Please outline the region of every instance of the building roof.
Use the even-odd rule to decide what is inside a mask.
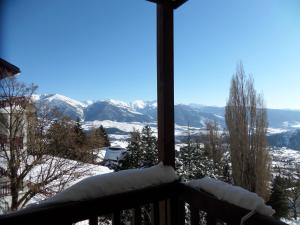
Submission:
[[[0,79],[4,78],[8,76],[13,76],[20,73],[21,72],[19,68],[16,66],[8,62],[1,58],[0,59]]]
[[[118,161],[123,160],[127,152],[127,150],[123,148],[119,147],[115,146],[117,147],[108,147],[107,146],[105,155],[104,160],[114,161]]]

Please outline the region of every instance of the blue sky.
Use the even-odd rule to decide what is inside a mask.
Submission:
[[[33,82],[39,86],[39,93],[59,93],[80,100],[90,100],[111,98],[127,101],[138,99],[149,100],[156,100],[156,14],[155,5],[144,0],[90,0],[86,1],[80,0],[2,0],[1,18],[2,16],[0,52],[2,57],[19,66],[22,71],[21,80],[29,83]],[[190,0],[175,12],[175,102],[180,103],[195,103],[224,106],[228,97],[230,80],[238,61],[243,61],[247,73],[251,73],[254,77],[256,89],[263,92],[268,107],[277,108],[300,108],[300,0],[253,0],[249,1],[233,0]]]

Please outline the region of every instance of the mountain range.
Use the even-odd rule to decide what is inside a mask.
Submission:
[[[51,108],[57,108],[60,112],[74,120],[78,118],[89,127],[95,125],[105,123],[113,133],[118,133],[118,131],[123,131],[128,132],[128,127],[124,128],[126,124],[138,126],[145,124],[151,124],[155,128],[157,117],[157,105],[156,101],[145,101],[139,100],[128,103],[116,100],[79,101],[70,98],[59,94],[46,94],[33,96],[36,102],[42,104],[46,104]],[[296,134],[298,136],[298,129],[300,129],[300,110],[276,109],[267,109],[268,123],[269,127],[268,134],[272,143],[277,146],[295,147],[299,145],[300,150],[300,138],[294,138]],[[189,126],[196,130],[204,128],[206,121],[211,120],[216,121],[221,128],[225,128],[224,107],[210,106],[206,106],[198,104],[175,104],[175,118],[176,128],[184,130],[183,127]],[[290,138],[294,146],[289,146]],[[109,127],[107,121],[111,121]]]
[[[156,101],[145,101],[139,100],[128,103],[120,101],[114,100],[82,101],[84,102],[75,100],[65,96],[57,94],[47,94],[45,95],[34,96],[37,102],[46,104],[50,107],[59,109],[64,114],[73,119],[80,118],[82,121],[107,120],[122,122],[136,122],[147,123],[156,122],[157,117],[156,114],[157,106]],[[203,128],[207,120],[215,120],[220,126],[225,127],[224,114],[224,107],[208,106],[197,104],[175,104],[175,121],[177,125],[184,126],[190,126],[199,128]],[[283,129],[287,130],[295,128],[300,128],[300,110],[272,109],[267,109],[269,127],[273,129]]]

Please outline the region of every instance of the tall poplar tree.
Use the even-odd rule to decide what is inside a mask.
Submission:
[[[271,167],[266,138],[267,126],[267,115],[262,95],[256,93],[254,86],[254,80],[250,77],[248,78],[245,74],[242,63],[238,64],[236,72],[233,76],[231,83],[229,98],[226,105],[225,112],[225,118],[229,136],[230,152],[232,164],[232,172],[234,183],[260,195],[262,198],[268,199],[269,191],[268,185],[270,181],[270,169]]]

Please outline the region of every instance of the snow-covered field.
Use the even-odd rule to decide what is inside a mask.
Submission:
[[[116,128],[120,130],[128,133],[133,131],[135,129],[141,131],[142,129],[145,125],[144,123],[134,122],[120,122],[108,120],[101,121],[95,120],[93,121],[88,121],[84,123],[83,127],[85,130],[89,130],[92,128],[97,128],[102,125],[105,128]],[[155,132],[158,130],[155,128],[153,128],[153,131]],[[150,124],[149,124],[150,126],[152,125]]]
[[[293,168],[299,164],[300,162],[300,151],[295,150],[291,149],[288,149],[284,147],[282,148],[273,149],[270,151],[272,158],[272,163],[273,167],[277,166],[282,168],[284,167],[288,167]]]
[[[300,163],[300,151],[295,150],[286,148],[276,148],[278,149],[273,149],[271,150],[271,154],[273,158],[273,165],[284,166],[282,165],[291,164],[296,164]]]
[[[129,122],[120,122],[108,120],[106,120],[100,121],[96,120],[94,121],[90,121],[84,122],[83,127],[85,130],[89,130],[93,128],[97,128],[102,125],[103,127],[107,129],[111,128],[115,128],[126,133],[130,133],[134,130],[142,131],[142,130],[145,125],[149,125],[150,126],[152,130],[154,135],[157,136],[157,124],[155,123],[151,123]],[[182,126],[175,124],[175,136],[186,136],[188,132],[189,131],[191,135],[194,135],[205,132],[203,129],[194,127]],[[127,139],[129,135],[125,134],[110,134],[110,138],[114,140]]]
[[[278,128],[268,128],[267,132],[268,134],[269,135],[283,133],[288,131],[288,129]]]

